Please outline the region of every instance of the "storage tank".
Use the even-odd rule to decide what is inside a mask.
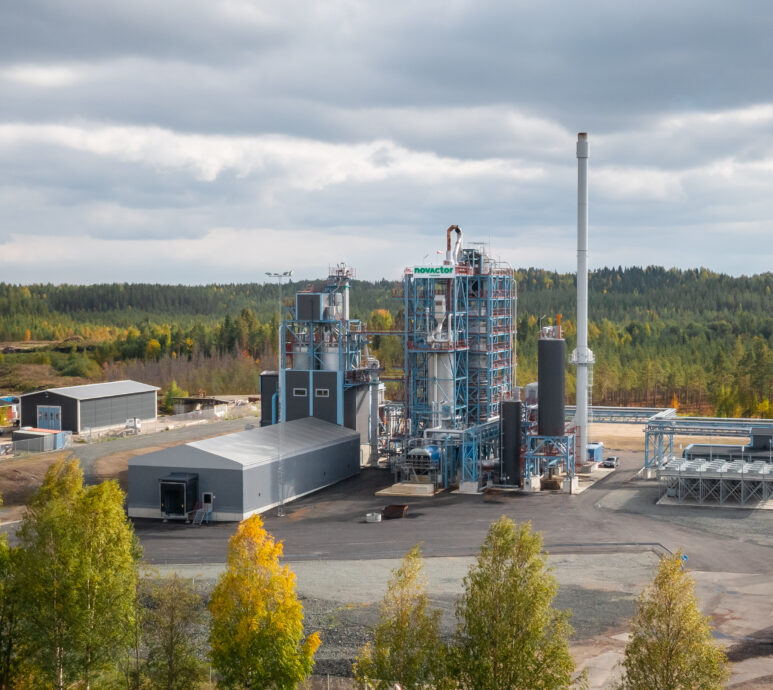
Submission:
[[[337,371],[339,368],[339,347],[335,344],[327,344],[322,346],[320,357],[321,365],[321,369],[328,371]]]
[[[565,340],[561,338],[541,338],[538,342],[538,436],[563,436],[565,432],[565,379],[566,345]]]
[[[297,343],[293,346],[292,357],[292,369],[299,370],[308,370],[311,368],[310,361],[309,349],[308,345],[302,345]]]
[[[452,415],[455,407],[453,353],[430,353],[429,358],[429,393],[428,398],[433,416],[433,427],[440,426],[441,418],[444,409]]]

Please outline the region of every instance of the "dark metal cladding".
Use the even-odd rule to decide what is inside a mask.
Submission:
[[[278,373],[275,371],[263,371],[260,375],[259,383],[261,398],[261,418],[260,427],[272,425],[272,412],[273,410],[272,399],[274,395],[278,390]],[[279,411],[275,410],[278,416]]]
[[[538,435],[543,436],[563,436],[565,432],[565,384],[566,344],[564,339],[543,338],[538,341],[538,395],[539,399],[538,418]]]
[[[518,401],[503,401],[502,406],[502,474],[501,483],[509,485],[519,485],[521,481],[520,449],[522,444],[522,428],[521,424],[522,414],[522,403]]]

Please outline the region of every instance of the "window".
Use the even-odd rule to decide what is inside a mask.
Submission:
[[[328,398],[330,397],[330,393],[328,388],[316,388],[315,391],[315,397],[318,398]]]
[[[306,388],[293,388],[293,396],[296,397],[307,397],[308,392]]]

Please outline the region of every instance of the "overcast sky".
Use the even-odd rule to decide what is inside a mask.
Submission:
[[[435,262],[448,224],[460,224],[467,240],[490,242],[494,254],[514,265],[573,271],[576,251],[576,133],[590,132],[590,267],[629,265],[703,266],[733,274],[768,272],[773,268],[773,11],[771,1],[681,0],[555,2],[423,0],[406,2],[197,0],[7,0],[0,4],[0,282],[90,283],[119,281],[177,283],[264,281],[265,271],[294,269],[296,277],[323,277],[329,265],[346,260],[362,278],[399,278],[405,265]]]

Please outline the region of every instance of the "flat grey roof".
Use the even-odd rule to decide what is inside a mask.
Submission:
[[[155,391],[159,391],[158,387],[130,380],[118,381],[48,389],[44,391],[37,391],[24,395],[32,395],[37,393],[46,392],[55,393],[62,396],[82,400],[94,399]]]
[[[154,466],[195,469],[200,468],[244,469],[274,461],[278,456],[277,440],[284,459],[360,437],[359,432],[314,418],[306,418],[285,423],[252,429],[184,444],[129,459],[129,466]]]

